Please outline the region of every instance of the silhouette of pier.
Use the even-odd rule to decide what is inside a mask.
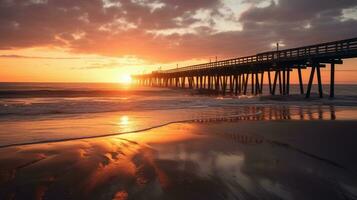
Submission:
[[[292,73],[297,71],[299,82],[300,93],[306,95],[306,99],[310,97],[312,87],[315,76],[317,77],[318,94],[321,99],[323,96],[323,90],[320,69],[330,65],[330,97],[334,97],[335,75],[335,65],[339,64],[343,64],[343,59],[353,58],[357,57],[357,38],[343,40],[313,45],[290,49],[265,52],[250,56],[218,61],[167,70],[154,71],[148,74],[134,75],[133,78],[137,84],[148,86],[185,88],[205,90],[220,95],[247,95],[250,89],[250,94],[257,95],[263,93],[264,74],[267,73],[269,91],[271,95],[279,94],[286,95],[290,95],[290,78]],[[310,74],[306,92],[302,77],[302,70],[307,70],[310,69]]]

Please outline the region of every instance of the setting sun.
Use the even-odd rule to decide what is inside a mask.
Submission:
[[[131,75],[127,74],[123,74],[125,75],[121,75],[118,80],[119,83],[126,84],[130,84],[132,81]]]

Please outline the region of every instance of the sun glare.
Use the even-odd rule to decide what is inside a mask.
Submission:
[[[132,81],[131,75],[127,74],[123,74],[125,75],[121,75],[118,80],[119,83],[126,84],[130,84]]]
[[[128,125],[129,123],[129,117],[125,115],[121,117],[120,120],[119,124],[122,125]]]

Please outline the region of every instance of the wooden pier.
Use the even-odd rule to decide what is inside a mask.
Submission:
[[[290,95],[290,78],[292,73],[297,71],[300,93],[305,94],[306,98],[310,97],[312,87],[315,76],[317,77],[318,93],[320,98],[324,97],[320,69],[325,67],[330,66],[330,97],[334,97],[335,73],[335,65],[339,64],[343,64],[343,59],[353,58],[357,57],[357,38],[343,40],[325,43],[277,51],[264,52],[255,55],[195,65],[167,70],[154,71],[148,74],[134,75],[133,80],[138,84],[147,86],[164,87],[171,87],[207,90],[218,95],[247,95],[249,91],[253,95],[263,94],[264,74],[267,74],[269,91],[270,95]],[[310,75],[305,92],[302,76],[302,70],[307,70],[310,69]]]

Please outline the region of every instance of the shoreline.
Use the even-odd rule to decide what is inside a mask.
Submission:
[[[89,115],[85,118],[77,119],[78,123],[85,125],[91,126],[87,118],[93,118],[91,121],[103,121],[102,123],[109,121],[115,121],[118,116],[124,116],[125,118],[121,123],[123,127],[122,131],[112,131],[106,127],[99,127],[98,131],[107,132],[106,134],[100,134],[96,133],[86,135],[86,134],[75,137],[50,138],[45,140],[17,142],[17,143],[0,144],[0,149],[15,146],[49,143],[76,140],[96,138],[120,135],[130,133],[134,133],[143,132],[172,124],[183,123],[193,123],[228,122],[251,121],[272,121],[295,120],[356,120],[357,112],[357,108],[349,106],[347,107],[337,106],[333,107],[325,105],[319,106],[292,106],[262,105],[258,106],[239,106],[233,107],[237,110],[226,114],[224,111],[230,108],[222,108],[222,113],[217,113],[216,108],[209,108],[212,110],[207,112],[208,108],[202,108],[205,112],[191,117],[184,108],[180,110],[184,113],[177,112],[176,115],[188,115],[187,117],[179,118],[167,118],[172,110],[168,110],[160,114],[163,121],[158,120],[157,123],[140,126],[136,125],[142,123],[141,121],[134,121],[134,117],[145,118],[153,114],[158,115],[157,111],[142,111],[147,114],[143,115],[139,113],[113,112]],[[74,124],[74,119],[68,120],[60,118],[56,119],[33,121],[38,127],[46,124],[53,123],[51,126],[58,126],[69,123]],[[17,126],[21,126],[21,121],[9,122],[7,123],[14,124]],[[196,113],[201,109],[197,109],[192,113]],[[181,109],[177,109],[173,111],[176,112]],[[71,128],[72,132],[77,130]],[[68,127],[63,130],[67,131]],[[27,123],[26,119],[23,123]],[[82,132],[85,130],[78,130]]]

